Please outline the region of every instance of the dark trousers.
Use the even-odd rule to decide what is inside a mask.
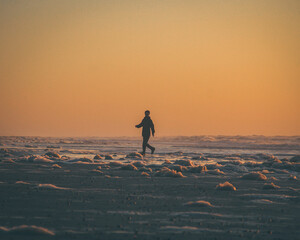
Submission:
[[[155,148],[148,144],[148,143],[150,136],[151,135],[146,135],[144,136],[143,137],[143,146],[142,144],[143,149],[143,153],[144,155],[146,151],[146,147],[147,147],[152,150]]]

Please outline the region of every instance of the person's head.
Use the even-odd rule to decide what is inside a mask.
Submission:
[[[145,111],[145,116],[149,116],[150,115],[150,111],[148,110]]]

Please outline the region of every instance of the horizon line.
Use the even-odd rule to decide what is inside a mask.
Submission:
[[[90,135],[74,136],[60,135],[62,136],[56,135],[58,136],[54,136],[44,135],[46,136],[38,135],[0,135],[1,139],[3,137],[31,137],[50,138],[127,138],[138,138],[142,136],[130,136],[126,135],[120,136],[102,136]],[[248,137],[253,136],[272,137],[300,137],[300,135],[273,135],[253,134],[244,134],[246,135],[238,134],[231,134],[233,135],[227,134],[204,134],[202,135],[166,135],[156,136],[153,138],[173,137],[194,137],[213,136],[224,136],[233,137],[237,136]]]

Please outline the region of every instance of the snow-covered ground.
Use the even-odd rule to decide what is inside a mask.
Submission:
[[[300,137],[230,136],[197,136],[193,137],[164,137],[151,139],[151,143],[157,148],[154,155],[147,154],[144,158],[137,152],[141,150],[141,138],[54,138],[32,137],[0,137],[0,239],[19,239],[20,235],[31,239],[43,235],[43,239],[198,239],[296,239],[299,235],[299,203]]]

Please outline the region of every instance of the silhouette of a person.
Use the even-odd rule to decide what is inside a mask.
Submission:
[[[149,139],[151,134],[150,133],[150,129],[151,129],[153,137],[155,132],[153,121],[151,119],[149,115],[150,115],[150,111],[148,110],[145,111],[145,116],[141,123],[135,126],[136,128],[140,128],[143,127],[142,132],[143,139],[143,143],[142,146],[143,150],[142,154],[145,155],[146,151],[146,147],[149,147],[147,148],[151,149],[151,154],[153,154],[156,148],[148,144]]]

